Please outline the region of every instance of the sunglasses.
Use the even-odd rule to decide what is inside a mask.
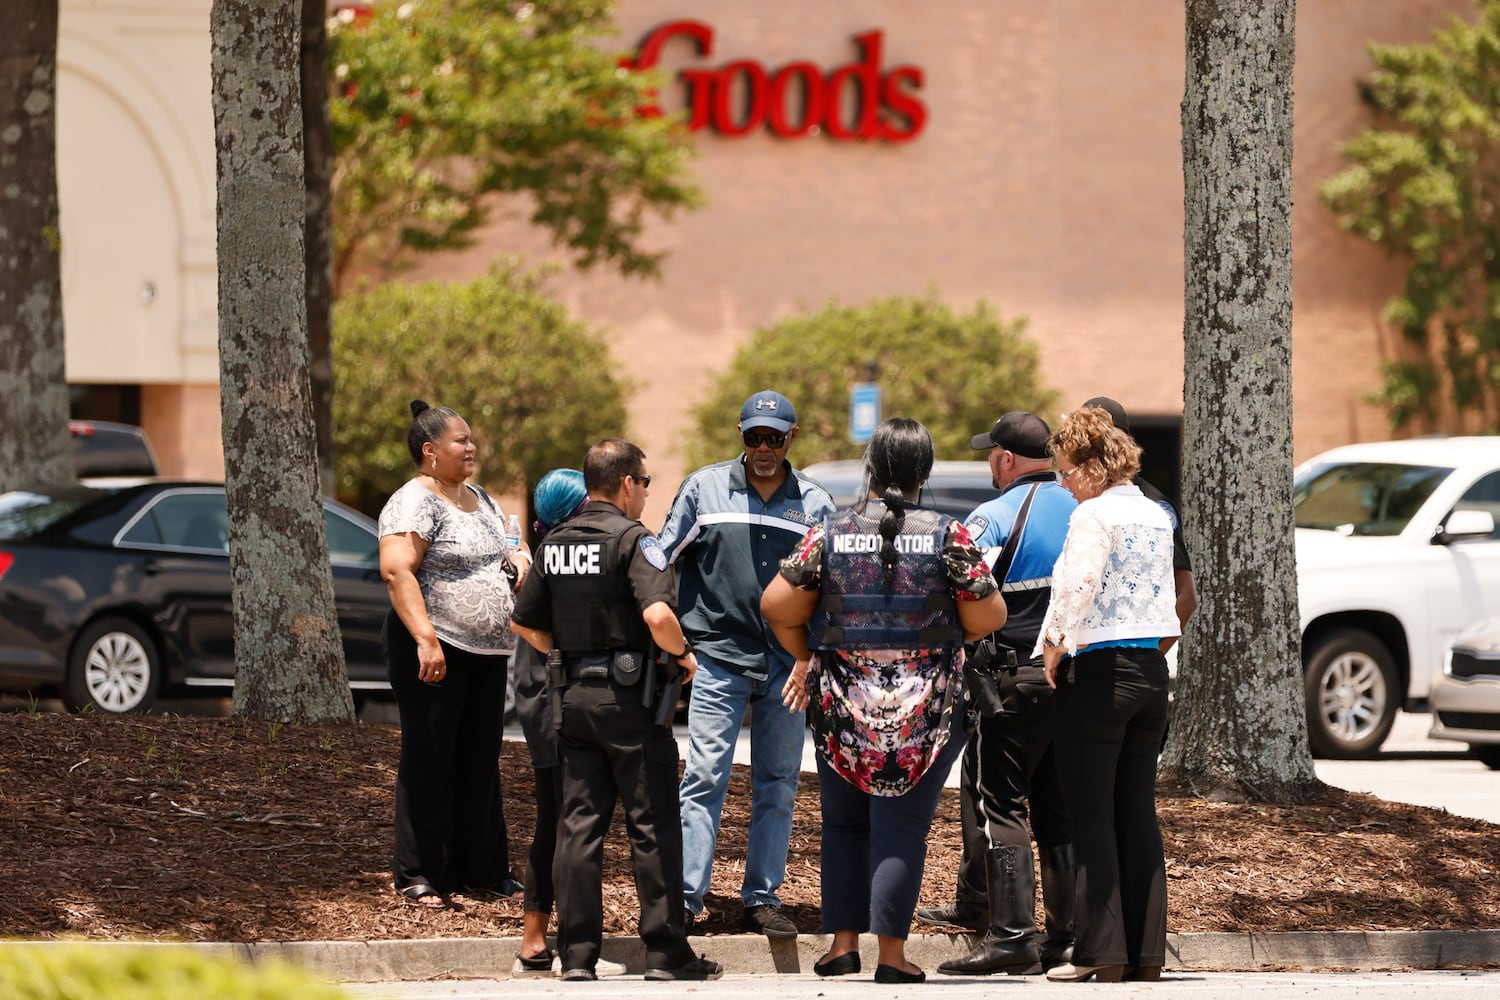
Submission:
[[[644,488],[649,489],[651,484],[652,479],[652,475],[639,476],[631,475],[628,477],[639,483]]]
[[[746,447],[752,449],[757,449],[763,444],[774,450],[782,448],[787,440],[787,432],[768,432],[746,431],[743,434],[743,440]]]

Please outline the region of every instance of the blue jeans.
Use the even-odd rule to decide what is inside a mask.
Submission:
[[[696,916],[703,911],[705,896],[710,887],[714,852],[736,744],[747,709],[751,706],[751,810],[742,894],[744,906],[780,905],[776,892],[784,880],[795,799],[805,739],[805,714],[789,712],[780,699],[791,665],[776,664],[766,681],[754,681],[698,654],[698,670],[692,683],[688,714],[689,744],[683,778],[679,789],[684,855],[684,896],[687,910]]]

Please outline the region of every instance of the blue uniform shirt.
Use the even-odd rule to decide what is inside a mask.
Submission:
[[[836,509],[831,497],[820,485],[785,464],[789,476],[767,502],[749,485],[742,457],[694,471],[679,489],[659,537],[668,558],[678,567],[678,610],[682,625],[695,647],[728,670],[759,680],[769,677],[773,661],[789,666],[793,659],[778,642],[760,614],[761,593],[778,572],[781,560],[791,553],[810,528]]]
[[[965,522],[978,546],[992,567],[1007,541],[1015,519],[1031,485],[1039,483],[1021,539],[1001,588],[1008,609],[1007,622],[996,636],[1005,648],[1018,650],[1023,658],[1029,657],[1040,630],[1050,598],[1051,576],[1067,533],[1070,517],[1078,503],[1052,472],[1028,473],[1011,482],[999,496],[980,505]]]

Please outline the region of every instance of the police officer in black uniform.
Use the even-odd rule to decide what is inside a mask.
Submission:
[[[602,846],[617,799],[623,801],[641,910],[639,930],[646,949],[646,980],[700,980],[721,978],[721,966],[693,955],[684,932],[681,826],[677,792],[678,750],[669,726],[657,725],[655,702],[661,697],[651,659],[657,648],[667,653],[663,667],[680,669],[683,681],[690,680],[697,664],[675,612],[676,582],[656,537],[639,522],[650,483],[642,450],[627,441],[606,438],[589,450],[583,468],[590,503],[542,542],[512,615],[512,629],[542,653],[561,652],[552,660],[559,711],[562,794],[558,850],[555,863],[560,953],[564,980],[593,980],[602,940]]]

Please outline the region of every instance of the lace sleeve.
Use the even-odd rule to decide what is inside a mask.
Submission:
[[[1107,527],[1082,505],[1072,515],[1063,548],[1053,572],[1050,602],[1043,625],[1042,637],[1045,642],[1064,646],[1070,655],[1077,653],[1076,632],[1091,608],[1110,554],[1111,540]]]

